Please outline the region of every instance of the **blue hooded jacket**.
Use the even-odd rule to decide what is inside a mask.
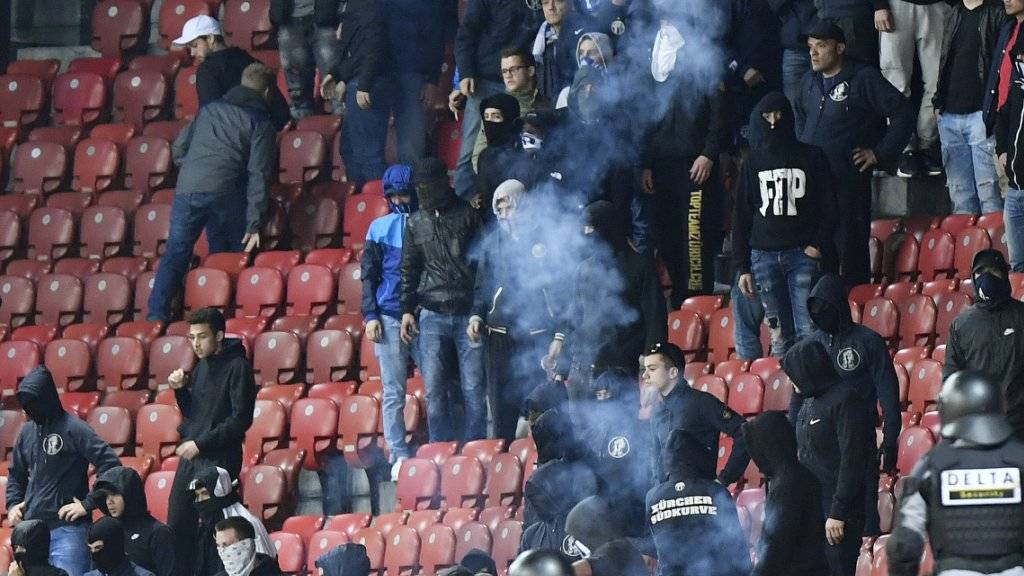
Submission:
[[[380,315],[401,318],[399,301],[401,281],[400,266],[406,221],[410,213],[415,210],[415,194],[411,179],[411,167],[404,165],[393,165],[386,170],[383,179],[384,196],[396,193],[411,194],[414,200],[405,212],[396,204],[389,201],[392,213],[373,220],[368,230],[361,262],[362,296],[362,313],[366,322],[380,319]]]

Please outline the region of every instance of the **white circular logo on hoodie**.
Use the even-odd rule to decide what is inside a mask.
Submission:
[[[45,453],[50,456],[58,455],[63,447],[63,439],[59,434],[51,433],[44,438],[43,447]]]
[[[858,351],[851,347],[846,347],[841,350],[837,356],[837,365],[843,370],[849,372],[856,370],[862,362]]]

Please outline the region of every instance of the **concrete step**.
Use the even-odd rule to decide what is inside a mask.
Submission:
[[[926,215],[943,216],[950,213],[951,206],[944,177],[903,178],[895,176],[879,176],[872,179],[872,206],[873,218],[920,216]]]

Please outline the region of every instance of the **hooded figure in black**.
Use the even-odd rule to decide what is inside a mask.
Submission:
[[[809,335],[813,328],[807,310],[807,299],[824,255],[830,251],[836,211],[827,159],[821,149],[798,142],[795,135],[792,108],[782,92],[771,92],[761,99],[751,115],[751,126],[758,126],[759,139],[741,170],[733,220],[733,257],[740,276],[740,289],[747,298],[760,293],[772,337],[773,353],[780,355],[798,339]],[[788,323],[781,315],[790,313],[793,321]]]
[[[999,383],[1007,399],[1007,417],[1018,438],[1024,438],[1024,327],[1024,303],[1013,298],[1009,277],[1010,269],[1003,255],[996,250],[983,250],[975,256],[972,266],[972,276],[976,296],[974,305],[961,312],[951,325],[943,372],[944,378],[958,371],[969,369],[979,371]]]
[[[72,524],[82,524],[89,521],[88,513],[95,509],[95,504],[89,496],[87,481],[88,466],[92,464],[99,474],[121,464],[112,450],[85,422],[65,411],[61,404],[51,373],[45,366],[37,366],[18,385],[17,400],[29,419],[21,429],[14,444],[6,491],[6,503],[9,516],[16,507],[25,520],[42,520],[50,530]],[[72,522],[65,521],[71,508],[80,516]]]
[[[774,411],[762,414],[744,424],[744,436],[747,440],[747,449],[754,462],[767,479],[767,491],[764,511],[765,517],[753,576],[819,576],[829,571],[825,553],[825,537],[821,527],[821,491],[819,483],[812,473],[798,461],[796,436],[784,412]]]
[[[565,535],[565,523],[568,513],[579,501],[597,493],[597,481],[588,463],[577,459],[579,450],[569,422],[559,410],[552,409],[542,414],[532,426],[532,433],[537,450],[537,468],[524,486],[524,497],[526,508],[524,514],[524,528],[520,549],[525,550],[543,548],[559,550],[568,556],[579,556]]]
[[[868,464],[864,469],[866,486],[878,485],[880,458],[882,470],[895,471],[899,436],[902,428],[901,410],[899,403],[899,385],[886,342],[876,332],[852,321],[845,288],[839,277],[830,274],[822,277],[814,287],[808,300],[808,310],[817,330],[811,336],[824,345],[832,361],[836,375],[856,391],[867,414],[867,419],[873,423],[878,421],[878,406],[881,406],[883,439],[881,449],[877,449],[873,433],[866,441]],[[877,504],[877,492],[870,490],[865,496],[866,535],[879,535]],[[802,401],[802,396],[798,393],[791,396],[790,419],[794,422]]]
[[[355,543],[350,543],[338,546],[318,558],[315,562],[321,576],[368,576],[370,565],[365,546]]]
[[[193,557],[194,567],[191,573],[197,576],[214,576],[225,570],[215,543],[216,525],[227,518],[238,516],[247,520],[252,527],[255,535],[254,541],[256,553],[276,558],[277,552],[262,522],[240,503],[240,499],[226,471],[215,467],[207,467],[197,472],[189,487],[194,499],[193,505],[199,519],[199,524],[196,538],[197,546]]]
[[[98,507],[103,513],[120,521],[125,531],[125,547],[128,558],[135,564],[159,576],[170,576],[174,573],[175,559],[172,533],[167,526],[153,517],[149,511],[142,480],[134,469],[126,467],[116,467],[108,470],[98,476],[93,487],[92,496]]]
[[[667,339],[667,311],[653,259],[639,254],[630,247],[618,213],[612,203],[600,200],[587,206],[584,216],[585,229],[594,245],[592,255],[582,262],[576,270],[573,301],[566,325],[560,332],[572,339],[572,372],[570,378],[570,398],[579,399],[587,394],[591,379],[616,366],[630,373],[637,370],[638,359],[643,351]]]
[[[517,159],[517,146],[521,129],[520,108],[518,100],[512,95],[502,92],[484,99],[480,105],[483,132],[486,137],[487,146],[480,154],[477,165],[476,195],[474,202],[484,222],[489,223],[494,221],[494,214],[491,209],[494,192],[500,184],[512,176],[509,171]],[[500,110],[503,120],[499,122],[485,120],[489,109]]]
[[[586,564],[592,576],[648,576],[649,574],[641,552],[627,536],[622,518],[610,503],[598,496],[591,496],[578,503],[570,512],[566,521],[566,533],[581,558],[575,565]],[[642,512],[642,502],[637,508]]]
[[[663,455],[669,474],[667,481],[651,489],[647,494],[646,501],[650,529],[654,539],[658,562],[657,576],[748,576],[751,569],[746,541],[735,505],[727,489],[715,481],[714,458],[706,458],[707,447],[684,430],[675,430],[669,436]]]
[[[49,562],[50,532],[45,523],[39,520],[24,520],[15,526],[11,535],[11,546],[13,550],[13,560],[18,563],[24,576],[68,576],[64,570],[52,566]]]
[[[799,462],[811,471],[820,484],[825,535],[829,543],[826,552],[833,576],[853,576],[865,523],[864,499],[867,492],[874,492],[877,485],[867,484],[864,469],[874,464],[866,452],[874,435],[874,424],[857,391],[840,380],[824,346],[816,340],[803,340],[790,349],[781,362],[783,368],[794,384],[794,388],[804,399],[795,422]]]
[[[125,547],[125,530],[119,521],[110,517],[104,517],[90,527],[88,535],[88,542],[94,568],[87,576],[154,576],[151,572],[131,562],[126,554]]]

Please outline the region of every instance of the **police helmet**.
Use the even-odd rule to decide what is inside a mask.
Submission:
[[[566,557],[556,551],[548,549],[537,549],[524,552],[518,556],[509,568],[508,576],[573,576],[574,572],[571,564]]]
[[[941,432],[944,437],[963,440],[980,445],[994,445],[1002,443],[1014,433],[1006,418],[1006,400],[998,384],[979,372],[971,370],[963,370],[950,375],[944,382],[938,398],[938,405],[940,417],[942,423]]]

